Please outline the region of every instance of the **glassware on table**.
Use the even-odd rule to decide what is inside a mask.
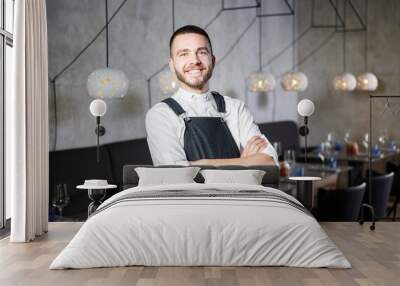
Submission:
[[[339,152],[342,151],[343,147],[343,143],[339,140],[336,140],[334,144],[333,149],[335,152]]]
[[[379,157],[381,154],[381,150],[378,144],[375,144],[372,149],[372,157]]]
[[[331,145],[332,146],[333,146],[336,140],[336,136],[334,132],[329,132],[327,135],[327,143],[328,141]]]
[[[379,144],[383,147],[385,147],[386,143],[386,139],[384,135],[380,135],[378,139]]]
[[[325,157],[324,153],[320,150],[317,155],[321,161],[321,164],[324,165],[325,165]]]
[[[365,153],[368,153],[369,141],[369,134],[367,133],[365,133],[363,137],[362,144],[363,148]]]
[[[273,146],[278,156],[278,159],[282,157],[282,149],[281,142],[273,142]]]
[[[345,134],[343,139],[345,143],[347,143],[351,141],[351,131],[352,130],[348,129]]]
[[[295,166],[297,165],[293,166],[294,167],[290,169],[290,176],[297,177],[304,176],[304,167],[302,166]]]
[[[325,157],[332,154],[333,152],[334,154],[334,150],[333,147],[330,142],[326,141],[321,143],[319,148],[319,152],[323,154]]]
[[[62,218],[62,212],[64,207],[66,207],[69,203],[70,198],[68,193],[67,184],[56,184],[53,193],[52,206],[56,207],[58,210],[60,218],[61,216]]]
[[[347,142],[346,145],[346,155],[349,156],[355,156],[359,155],[359,150],[358,143],[356,142]]]
[[[295,150],[289,149],[284,151],[284,161],[288,163],[290,167],[293,166],[293,165],[296,161],[296,157]]]
[[[378,139],[379,144],[382,149],[385,149],[389,138],[388,137],[388,130],[389,129],[385,128],[384,129],[380,131]]]
[[[326,141],[330,142],[334,142],[336,140],[336,136],[334,132],[329,132],[327,136],[326,137]]]
[[[388,146],[388,150],[391,152],[397,152],[397,144],[395,140],[391,140],[390,142],[389,140]]]
[[[334,157],[329,157],[326,161],[326,166],[331,169],[336,169],[337,167],[337,159]]]
[[[291,167],[290,166],[286,161],[282,161],[282,163],[281,161],[279,165],[280,167],[280,176],[283,177],[288,177],[290,175],[290,171]]]

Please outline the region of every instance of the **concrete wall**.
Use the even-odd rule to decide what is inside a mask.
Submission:
[[[108,101],[108,110],[102,122],[108,132],[101,139],[103,143],[122,141],[146,136],[144,122],[146,112],[149,108],[147,79],[168,62],[168,44],[172,29],[172,0],[151,1],[147,0],[128,0],[110,24],[109,29],[110,66],[122,70],[128,75],[130,82],[129,92],[123,100]],[[246,77],[258,68],[258,20],[254,21],[256,13],[255,9],[223,11],[207,29],[212,40],[217,63],[211,83],[211,88],[233,97],[245,100],[254,115],[256,122],[261,122],[290,119],[297,120],[296,107],[298,94],[281,91],[280,85],[274,93],[259,95],[246,92]],[[92,99],[87,95],[86,84],[88,75],[94,70],[105,66],[105,32],[56,80],[57,130],[57,150],[96,145],[96,138],[94,133],[95,121],[89,112],[89,105]],[[105,23],[105,14],[104,1],[94,0],[47,0],[49,55],[49,74],[52,78],[65,67],[100,30]],[[293,16],[262,18],[263,32],[263,63],[266,63],[289,45],[293,37]],[[175,0],[175,22],[177,28],[186,24],[195,24],[203,27],[212,20],[221,8],[221,1],[209,0]],[[289,48],[264,69],[278,75],[290,69],[292,65],[292,47]],[[274,13],[287,12],[287,8],[282,0],[263,1],[263,13]],[[50,147],[54,148],[55,136],[54,95],[51,91],[49,104],[50,112]],[[151,79],[151,103],[155,104],[164,98],[158,86],[158,76]],[[252,5],[256,1],[246,0],[230,0],[225,2],[227,7]],[[111,16],[123,0],[109,0],[109,15]]]
[[[306,58],[316,46],[324,44],[322,48],[297,68],[306,73],[309,79],[309,89],[299,94],[299,100],[303,98],[310,98],[315,102],[316,108],[315,114],[310,118],[310,138],[311,144],[317,144],[324,140],[328,132],[333,131],[341,138],[346,130],[350,129],[354,139],[359,140],[368,131],[369,121],[369,100],[367,92],[341,92],[333,90],[332,79],[344,70],[343,55],[346,60],[346,71],[351,72],[356,75],[367,71],[375,73],[379,80],[379,89],[371,94],[378,95],[400,95],[400,43],[399,39],[400,31],[400,1],[393,0],[379,1],[353,0],[352,2],[363,18],[367,25],[368,32],[334,33],[334,29],[310,29],[299,43],[298,50],[299,60]],[[400,99],[389,101],[393,111],[384,111],[386,100],[376,99],[373,105],[373,127],[374,141],[386,127],[390,137],[400,141],[399,121],[400,111]],[[297,20],[298,32],[300,35],[309,28],[311,23],[311,8],[312,0],[299,0],[299,7]],[[316,1],[315,24],[335,24],[333,9],[329,6],[329,1]],[[360,27],[356,16],[347,4],[346,9],[346,24],[349,29]],[[345,8],[343,0],[338,0],[339,10],[342,16]],[[343,51],[343,43],[345,43],[345,55]]]

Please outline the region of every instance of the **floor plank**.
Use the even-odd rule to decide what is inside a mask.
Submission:
[[[323,227],[330,237],[344,253],[352,264],[353,269],[316,269],[281,267],[145,267],[141,266],[77,270],[65,270],[49,271],[48,267],[57,254],[64,248],[81,226],[81,222],[58,222],[49,224],[49,233],[31,243],[10,243],[8,238],[0,239],[0,285],[96,285],[176,286],[185,285],[208,286],[223,285],[236,286],[295,285],[313,286],[318,285],[399,285],[398,274],[400,270],[400,222],[378,222],[376,231],[370,231],[368,224],[361,226],[356,223],[322,223]]]

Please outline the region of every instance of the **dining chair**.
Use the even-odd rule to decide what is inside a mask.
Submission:
[[[320,188],[318,194],[318,206],[317,210],[315,214],[319,220],[328,221],[355,221],[358,219],[361,206],[363,198],[365,193],[366,188],[366,184],[365,182],[360,185],[337,189],[329,189]]]
[[[393,212],[393,216],[392,217],[394,221],[396,218],[397,210],[397,206],[400,201],[400,163],[399,165],[392,162],[388,162],[386,166],[386,171],[387,173],[392,172],[394,172],[394,175],[390,196],[395,198],[393,198],[393,203],[389,209],[387,215],[388,218]]]
[[[367,186],[364,198],[364,203],[362,203],[360,224],[363,224],[364,220],[367,219],[372,221],[371,230],[375,230],[375,224],[376,218],[382,218],[386,217],[387,211],[387,206],[393,181],[394,175],[393,171],[392,173],[381,175],[376,175],[372,174],[371,179],[371,196],[369,193],[369,176],[366,177],[367,182]],[[364,216],[364,208],[369,208],[371,216]]]

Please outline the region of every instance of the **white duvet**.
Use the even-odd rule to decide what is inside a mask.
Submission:
[[[148,191],[188,190],[204,193],[211,191],[237,191],[253,190],[264,191],[299,204],[295,199],[276,189],[251,185],[225,184],[181,184],[177,185],[137,187],[126,190],[115,195],[99,206],[98,213],[89,218],[72,240],[50,265],[50,269],[103,267],[135,265],[156,266],[275,266],[316,267],[351,268],[350,264],[314,218],[293,205],[284,203],[278,199],[266,200],[260,198],[232,197],[197,197],[147,198],[117,201],[125,196]]]

